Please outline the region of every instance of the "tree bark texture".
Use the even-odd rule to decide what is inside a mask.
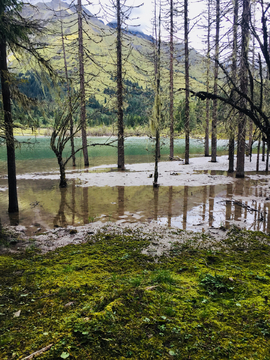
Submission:
[[[59,186],[60,188],[64,188],[67,187],[67,183],[65,175],[65,167],[63,163],[62,157],[57,157],[58,162],[60,171],[60,181]]]
[[[219,63],[218,65],[219,57],[219,44],[220,22],[220,0],[216,0],[216,26],[215,47],[215,57],[214,78],[214,92],[215,96],[217,94],[218,80],[218,75]],[[211,149],[211,160],[212,162],[216,162],[217,150],[217,101],[215,98],[213,101],[213,106],[212,127]]]
[[[124,160],[124,132],[123,111],[123,82],[122,75],[123,77],[122,70],[122,40],[121,17],[121,7],[120,0],[117,0],[117,97],[118,119],[118,169],[124,170],[125,165]]]
[[[84,69],[84,58],[83,39],[82,16],[82,7],[81,0],[78,0],[78,30],[79,52],[79,66],[80,86],[81,108],[81,112],[80,116],[82,132],[82,144],[83,148],[84,164],[85,166],[89,166],[88,151],[87,143],[86,126],[86,120],[85,97],[85,92]]]
[[[190,121],[189,96],[189,54],[188,43],[189,45],[188,38],[189,34],[188,23],[188,0],[184,0],[184,25],[185,47],[185,99],[185,164],[189,164],[189,148],[190,126]]]
[[[2,98],[4,114],[4,128],[6,140],[7,156],[8,178],[8,184],[9,202],[8,213],[15,213],[19,211],[18,202],[17,189],[16,172],[15,149],[15,144],[13,132],[13,124],[11,112],[11,97],[9,85],[9,80],[7,62],[6,40],[2,37],[0,40],[0,66],[1,78]]]
[[[247,93],[248,85],[248,77],[247,68],[248,54],[249,32],[250,10],[250,0],[243,0],[242,28],[241,47],[241,53],[240,76],[240,88],[242,93],[245,94]],[[246,132],[246,115],[242,113],[239,114],[238,133],[237,160],[236,177],[243,178],[245,174],[244,173],[245,156],[246,144],[245,140]],[[241,107],[246,108],[246,102],[243,97],[240,99]]]
[[[157,50],[155,47],[155,65],[154,63],[155,69],[155,105],[154,103],[155,109],[154,113],[155,119],[156,139],[155,148],[155,161],[154,176],[153,187],[157,187],[159,186],[158,181],[158,163],[160,148],[160,128],[161,112],[160,89],[160,72],[161,50],[161,16],[159,13],[159,32],[157,44]],[[155,29],[155,32],[157,32],[157,29]],[[156,25],[156,21],[155,19],[155,23]]]
[[[173,7],[173,0],[170,0],[170,159],[172,160],[174,157],[174,73],[173,75],[174,67],[174,42],[173,44],[174,36],[174,28]]]
[[[261,137],[259,137],[258,141],[257,154],[256,169],[257,173],[259,171],[259,167],[260,155],[260,149],[261,141]]]
[[[209,92],[210,88],[209,83],[210,85],[210,62],[211,64],[210,55],[210,49],[211,44],[210,44],[211,24],[211,0],[208,0],[208,15],[207,36],[207,56],[206,83],[206,91]],[[209,133],[210,107],[210,100],[206,98],[206,112],[205,117],[206,115],[205,122],[205,157],[209,157]]]
[[[61,36],[63,53],[64,65],[66,81],[66,85],[68,98],[69,114],[70,118],[70,131],[71,139],[70,137],[71,146],[71,150],[73,166],[75,167],[76,165],[75,150],[74,144],[73,127],[73,122],[72,107],[71,92],[69,79],[68,74],[68,70],[66,56],[65,43],[64,39],[63,26],[62,20],[60,15],[61,22],[60,20],[61,28]],[[61,1],[59,0],[59,5],[61,8]]]
[[[237,39],[238,19],[238,9],[239,7],[238,0],[234,0],[234,9],[233,30],[233,42],[232,63],[232,77],[236,82],[237,70],[237,49],[238,43]],[[228,172],[230,173],[234,172],[234,151],[235,149],[234,145],[235,137],[235,125],[232,117],[230,120],[229,129],[229,165]]]

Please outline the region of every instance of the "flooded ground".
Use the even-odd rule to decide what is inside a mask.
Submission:
[[[20,213],[18,218],[9,218],[7,211],[7,191],[0,192],[0,217],[3,225],[9,225],[20,224],[26,227],[29,235],[39,231],[44,231],[59,226],[76,225],[82,225],[97,221],[113,221],[118,224],[140,222],[149,222],[155,220],[162,224],[187,230],[204,231],[209,227],[229,226],[234,223],[251,230],[258,230],[270,232],[270,202],[264,200],[268,197],[268,191],[265,185],[266,179],[252,180],[248,176],[244,179],[234,179],[233,183],[224,185],[194,186],[163,186],[155,189],[151,186],[81,187],[77,186],[75,180],[70,181],[67,189],[58,188],[58,181],[52,180],[19,180],[18,184]],[[0,180],[0,186],[3,185],[4,180]]]
[[[203,142],[192,140],[190,165],[185,166],[181,161],[168,162],[160,178],[162,186],[153,190],[151,175],[153,171],[153,151],[151,138],[131,138],[126,140],[126,162],[128,171],[122,175],[117,172],[114,164],[106,168],[106,164],[113,164],[116,160],[116,149],[105,147],[89,148],[91,166],[86,172],[82,165],[82,157],[78,156],[76,170],[68,169],[68,186],[65,190],[58,187],[59,172],[55,156],[49,148],[49,138],[41,138],[32,146],[26,145],[16,150],[17,164],[19,207],[20,211],[19,217],[10,218],[7,212],[8,198],[5,153],[4,149],[0,148],[0,218],[3,225],[18,224],[25,226],[28,234],[47,230],[60,226],[73,225],[77,226],[99,221],[106,222],[110,220],[118,224],[127,223],[156,221],[162,224],[188,230],[203,231],[210,227],[230,226],[232,222],[248,229],[270,232],[270,219],[269,204],[268,177],[262,172],[247,171],[245,179],[235,179],[227,174],[227,155],[218,157],[217,163],[210,163],[209,158],[199,157],[203,150]],[[162,160],[167,159],[169,142],[166,138],[162,144]],[[179,138],[176,142],[176,156],[181,157],[184,141]],[[219,141],[218,149],[220,155],[226,150],[226,141]],[[252,164],[247,161],[247,170],[256,170],[256,160],[254,155]],[[166,162],[162,161],[159,166],[161,169]],[[102,137],[95,141],[105,141]],[[261,163],[261,170],[266,166]]]

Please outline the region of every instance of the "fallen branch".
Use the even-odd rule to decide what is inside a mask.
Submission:
[[[242,201],[232,200],[227,200],[229,199],[220,201],[220,203],[225,202],[226,204],[230,203],[234,205],[237,205],[245,209],[247,209],[247,211],[251,213],[254,212],[258,212],[260,216],[259,221],[263,221],[264,219],[264,215],[268,213],[266,211],[262,211],[258,209],[253,208],[248,205],[241,202]]]
[[[39,350],[24,358],[21,360],[28,360],[32,359],[36,356],[39,356],[40,355],[51,348],[53,345],[54,344],[49,344],[49,345]]]

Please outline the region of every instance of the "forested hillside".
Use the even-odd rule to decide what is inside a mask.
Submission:
[[[66,57],[69,77],[72,81],[73,93],[79,92],[78,28],[77,19],[77,11],[75,6],[70,7],[67,3],[56,0],[46,3],[39,3],[34,7],[27,5],[23,7],[22,16],[41,20],[46,27],[46,31],[35,41],[46,45],[42,51],[42,54],[46,60],[50,61],[58,76],[53,82],[48,76],[43,74],[28,58],[23,61],[10,54],[9,59],[9,66],[17,79],[19,90],[29,97],[38,100],[39,104],[22,113],[19,104],[15,100],[13,109],[15,122],[25,125],[47,127],[53,124],[55,112],[65,95],[66,91],[66,84],[64,68],[64,59],[61,32],[61,23],[65,41]],[[84,32],[86,109],[88,126],[105,125],[112,125],[116,119],[116,55],[115,44],[116,38],[115,27],[113,23],[106,25],[84,8],[84,17],[83,26]],[[124,119],[126,127],[131,127],[148,124],[152,110],[154,97],[154,68],[153,57],[154,49],[153,38],[138,31],[125,31],[123,36],[124,80]],[[190,49],[190,73],[191,83],[195,89],[200,90],[205,79],[205,58],[195,50]],[[162,42],[162,61],[161,68],[163,80],[162,88],[164,107],[164,127],[168,126],[168,106],[169,72],[169,44]],[[175,88],[184,87],[184,44],[175,44]],[[177,118],[176,129],[183,130],[183,95],[175,93],[175,109]],[[191,111],[194,120],[193,127],[197,124],[196,112]]]

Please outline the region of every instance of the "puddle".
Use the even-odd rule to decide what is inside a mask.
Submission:
[[[180,186],[160,187],[154,190],[152,186],[84,187],[77,187],[75,180],[69,182],[68,188],[59,190],[58,181],[38,180],[19,180],[18,184],[20,215],[16,218],[9,218],[7,211],[7,191],[0,191],[0,217],[3,225],[18,224],[25,226],[29,235],[59,226],[75,225],[74,226],[87,224],[96,221],[113,221],[120,225],[123,223],[148,222],[155,220],[162,224],[188,230],[199,231],[205,231],[209,226],[218,227],[222,226],[229,227],[233,222],[248,229],[270,232],[270,201],[264,201],[269,195],[269,190],[265,183],[264,179],[251,179],[247,177],[243,179],[236,179],[233,184],[200,186],[196,187],[186,186]],[[0,180],[0,189],[6,185],[6,181]]]

